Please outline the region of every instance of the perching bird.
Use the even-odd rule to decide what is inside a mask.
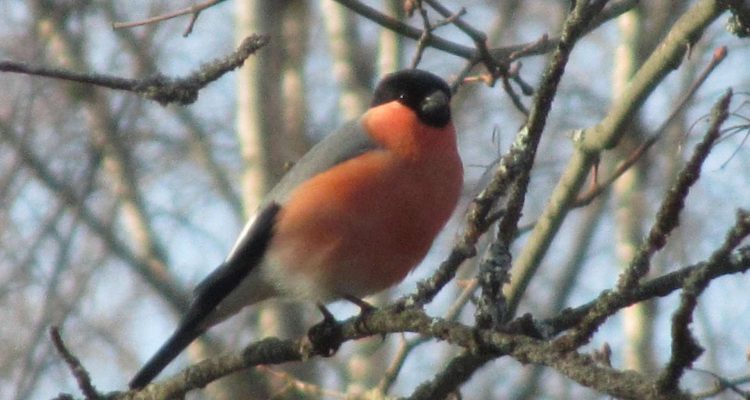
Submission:
[[[359,118],[348,123],[315,146],[296,163],[264,199],[255,218],[248,222],[225,261],[196,287],[192,302],[172,336],[133,378],[129,387],[140,388],[152,381],[182,350],[209,328],[248,306],[272,297],[322,303],[344,297],[359,298],[381,291],[399,282],[424,258],[434,239],[450,217],[459,199],[463,180],[463,169],[457,149],[455,129],[451,121],[449,86],[433,73],[417,70],[404,70],[386,76],[377,87],[369,109]]]

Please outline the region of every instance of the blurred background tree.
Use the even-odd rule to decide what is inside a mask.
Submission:
[[[711,259],[722,246],[740,208],[750,208],[750,159],[744,143],[748,135],[749,42],[727,31],[730,17],[735,31],[747,30],[748,11],[741,1],[560,1],[382,1],[220,0],[196,14],[114,30],[111,24],[170,14],[192,2],[103,0],[99,1],[0,1],[0,71],[15,63],[141,79],[157,75],[186,76],[206,62],[232,52],[236,44],[255,32],[272,39],[238,70],[203,88],[193,105],[162,105],[131,93],[62,80],[0,72],[0,358],[0,397],[14,399],[50,398],[60,392],[76,393],[76,383],[48,340],[47,328],[60,325],[66,344],[89,370],[93,383],[103,391],[124,390],[130,377],[171,331],[189,299],[191,288],[219,263],[263,195],[295,160],[323,135],[365,110],[374,84],[386,73],[415,65],[445,77],[458,89],[453,106],[466,173],[465,200],[426,260],[404,283],[371,301],[383,305],[415,290],[417,281],[430,276],[449,253],[461,262],[468,254],[451,249],[477,221],[464,218],[467,209],[477,211],[471,200],[503,173],[497,166],[512,166],[497,206],[501,221],[476,243],[477,253],[426,307],[427,313],[478,328],[497,329],[526,312],[537,321],[565,321],[564,309],[596,300],[605,288],[633,293],[620,275],[647,281]],[[468,359],[460,347],[428,339],[430,335],[392,334],[347,343],[333,358],[245,370],[191,393],[191,398],[372,398],[434,394],[481,398],[604,398],[629,394],[598,385],[552,361],[490,352]],[[725,274],[703,292],[694,310],[688,306],[690,291],[653,292],[629,308],[619,304],[593,323],[584,319],[549,333],[567,334],[578,354],[669,389],[678,373],[680,390],[705,397],[747,398],[750,312],[746,275],[728,273],[750,269],[747,247],[739,247],[745,233],[739,236],[706,281]],[[164,372],[162,379],[205,357],[231,351],[265,336],[298,337],[320,318],[313,306],[268,303],[214,329]],[[688,174],[680,172],[709,127],[708,112],[729,87],[733,89],[727,122],[683,208],[664,248],[647,239],[668,189]],[[692,366],[677,359],[689,342],[680,340],[688,325],[672,315],[693,315],[692,332],[705,351]],[[503,256],[513,257],[510,284],[494,295],[487,280],[501,282],[510,264]],[[355,306],[336,303],[332,309],[341,320],[356,313]],[[568,16],[588,10],[592,21],[576,23]],[[548,73],[555,65],[566,71],[559,83]],[[557,46],[561,31],[571,35],[569,46]],[[500,160],[518,150],[526,161]],[[590,202],[572,203],[591,191],[598,194]],[[541,140],[522,148],[529,132]],[[498,311],[500,320],[489,317],[485,306]],[[469,359],[460,377],[453,368]],[[672,43],[680,54],[662,55]],[[648,269],[631,268],[643,257]],[[570,195],[559,197],[569,183]]]

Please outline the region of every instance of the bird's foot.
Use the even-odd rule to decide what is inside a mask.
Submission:
[[[370,330],[367,324],[367,316],[373,313],[379,309],[362,299],[351,295],[344,295],[343,298],[348,301],[354,304],[360,308],[360,312],[355,323],[355,326],[358,331],[368,331]],[[385,338],[385,333],[381,334],[383,341]]]
[[[360,308],[360,315],[366,315],[371,313],[377,310],[377,307],[376,307],[362,299],[352,295],[344,295],[342,298],[352,303]]]
[[[322,304],[317,305],[323,316],[323,320],[309,329],[307,335],[316,352],[325,357],[330,357],[336,353],[343,341],[343,335],[341,327],[329,310]]]

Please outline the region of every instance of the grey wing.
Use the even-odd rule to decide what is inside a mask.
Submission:
[[[264,205],[270,202],[275,202],[283,205],[293,190],[303,182],[339,163],[355,157],[365,152],[380,147],[365,131],[361,124],[361,119],[356,119],[345,124],[335,132],[329,135],[307,152],[284,176],[280,181],[268,194],[264,201]]]
[[[290,195],[300,184],[338,164],[379,146],[362,128],[360,118],[347,123],[315,145],[301,158],[293,166],[271,190],[264,199],[259,208],[261,210],[265,209],[269,204],[274,203],[282,207]],[[231,265],[238,254],[242,254],[245,247],[253,244],[248,240],[248,236],[256,222],[253,217],[246,224],[224,262]]]

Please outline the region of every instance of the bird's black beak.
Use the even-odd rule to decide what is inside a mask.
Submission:
[[[419,109],[420,118],[429,125],[437,127],[443,127],[449,122],[451,117],[450,110],[450,97],[443,90],[437,90],[425,97],[420,104]]]
[[[449,107],[450,100],[448,96],[441,90],[437,90],[431,94],[426,97],[422,102],[420,107],[422,111],[427,114],[438,112],[445,109]]]

